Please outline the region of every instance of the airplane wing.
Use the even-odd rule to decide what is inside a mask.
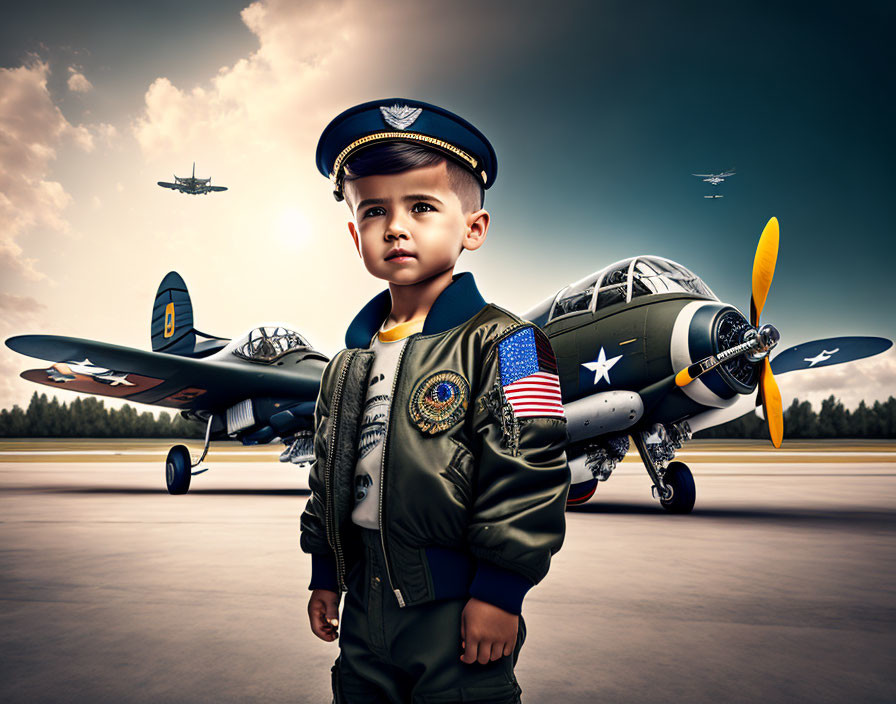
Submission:
[[[8,338],[5,343],[13,350],[32,357],[58,362],[89,359],[91,364],[109,370],[134,385],[116,384],[94,378],[90,373],[54,374],[45,369],[33,369],[22,372],[21,377],[34,382],[54,387],[184,410],[219,410],[252,396],[293,397],[316,401],[321,376],[326,363],[319,359],[304,359],[301,371],[286,372],[279,368],[241,361],[235,357],[195,359],[115,345],[91,340],[56,335],[22,335]]]
[[[691,174],[694,176],[698,177],[702,177],[709,178],[714,176],[714,174]]]
[[[772,371],[776,376],[793,371],[832,365],[853,361],[878,354],[890,348],[894,344],[889,339],[875,337],[839,337],[812,341],[789,348],[778,354],[771,362]],[[726,408],[711,409],[691,418],[688,422],[693,432],[734,420],[752,411],[758,414],[762,412],[762,404],[757,405],[757,394],[755,390],[750,394],[739,396],[733,404]]]
[[[892,346],[892,341],[878,337],[838,337],[816,340],[791,347],[779,353],[771,361],[772,372],[776,375],[792,371],[833,365],[857,360],[884,352]]]
[[[179,189],[179,185],[166,182],[156,182],[159,186],[171,189],[177,190]]]
[[[227,187],[219,186],[210,186],[209,185],[208,190],[214,192],[219,192],[228,190]]]

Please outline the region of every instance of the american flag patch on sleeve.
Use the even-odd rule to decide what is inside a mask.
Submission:
[[[530,326],[520,330],[500,342],[498,348],[502,389],[516,416],[521,417],[550,416],[565,418],[557,366],[549,341],[542,331]]]

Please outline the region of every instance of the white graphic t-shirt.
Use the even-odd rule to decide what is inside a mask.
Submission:
[[[353,522],[362,527],[379,530],[379,495],[383,444],[391,401],[391,392],[399,355],[409,335],[422,330],[424,318],[397,325],[376,335],[370,347],[375,353],[370,373],[368,391],[364,410],[358,450],[358,458],[355,470]]]

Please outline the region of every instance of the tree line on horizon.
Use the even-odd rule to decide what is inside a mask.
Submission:
[[[74,398],[70,404],[60,403],[56,397],[49,401],[45,392],[39,395],[35,390],[26,411],[15,404],[11,410],[0,409],[0,437],[60,437],[125,438],[204,438],[206,428],[197,422],[187,420],[178,413],[170,414],[162,410],[157,420],[150,411],[139,413],[132,405],[125,405],[120,409],[106,408],[103,400],[91,396]]]
[[[843,438],[896,438],[896,398],[890,396],[886,402],[877,401],[870,407],[862,400],[854,411],[847,410],[840,401],[832,395],[821,402],[821,410],[817,414],[809,402],[795,399],[784,412],[784,437],[792,439]],[[721,438],[768,439],[769,435],[766,421],[752,412],[727,423],[694,433],[694,438]]]
[[[94,397],[76,398],[69,404],[59,402],[57,398],[49,400],[46,393],[39,394],[35,391],[26,411],[15,404],[11,410],[0,409],[0,437],[174,438],[203,438],[205,429],[202,424],[184,419],[179,413],[171,414],[162,410],[157,419],[148,411],[141,413],[128,404],[117,410],[105,408],[103,400]],[[854,411],[846,410],[842,403],[832,395],[821,403],[821,410],[817,414],[809,402],[795,399],[784,413],[785,438],[896,438],[896,398],[890,396],[886,402],[877,401],[870,407],[863,400]],[[737,419],[696,433],[696,438],[736,438],[763,439],[769,437],[766,423],[752,412]]]

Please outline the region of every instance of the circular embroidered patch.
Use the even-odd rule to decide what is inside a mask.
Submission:
[[[409,415],[416,427],[425,433],[435,435],[449,428],[464,416],[467,409],[469,398],[469,389],[467,381],[459,373],[447,370],[434,373],[417,384],[411,395],[409,403]]]

